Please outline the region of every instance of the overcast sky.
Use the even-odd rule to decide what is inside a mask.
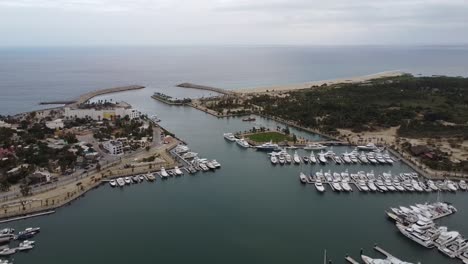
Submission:
[[[278,45],[287,44],[302,45],[405,44],[468,44],[468,0],[214,0],[0,0],[0,45],[6,46],[65,45],[223,45],[251,44],[258,45]]]

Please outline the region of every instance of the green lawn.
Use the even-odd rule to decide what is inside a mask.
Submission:
[[[288,136],[278,132],[260,132],[262,133],[258,133],[246,136],[249,139],[253,141],[261,143],[262,142],[267,142],[271,141],[275,142],[292,141],[292,137],[290,136]]]

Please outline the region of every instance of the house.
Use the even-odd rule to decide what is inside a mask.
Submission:
[[[124,151],[123,150],[123,146],[122,142],[113,140],[110,140],[103,143],[103,148],[107,150],[111,155],[123,155]]]
[[[30,180],[30,184],[35,184],[49,182],[51,181],[51,174],[47,171],[38,170],[36,171],[28,177]]]
[[[114,120],[115,118],[129,116],[130,119],[140,118],[141,113],[135,109],[132,109],[130,105],[124,102],[120,102],[110,105],[94,105],[88,108],[77,108],[65,107],[64,109],[65,111],[64,116],[68,118],[88,118],[99,121],[103,119]]]

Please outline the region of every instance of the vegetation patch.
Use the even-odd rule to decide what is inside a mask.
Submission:
[[[291,136],[277,132],[273,131],[271,132],[263,132],[252,134],[246,135],[246,138],[259,143],[268,142],[272,141],[277,143],[280,142],[289,141],[293,141],[293,139]]]

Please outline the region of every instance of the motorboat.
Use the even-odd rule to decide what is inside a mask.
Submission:
[[[314,163],[313,164],[317,163],[317,160],[314,154],[314,152],[311,152],[309,159],[310,163]]]
[[[427,248],[432,248],[434,247],[434,243],[431,237],[427,235],[423,232],[420,232],[419,230],[411,228],[412,227],[407,227],[399,223],[396,224],[396,225],[400,232],[401,233],[408,238],[423,246]]]
[[[332,185],[334,190],[337,191],[342,191],[343,189],[341,185],[339,180],[338,179],[334,179],[333,182],[331,182]]]
[[[223,135],[225,139],[231,142],[234,142],[238,139],[232,134],[234,133],[224,133]]]
[[[344,191],[351,192],[352,190],[352,188],[349,183],[349,179],[347,178],[343,178],[341,182],[341,184],[343,188]]]
[[[164,167],[161,167],[160,173],[161,177],[165,178],[169,177],[169,175],[165,169]]]
[[[0,251],[0,256],[8,256],[12,255],[16,253],[16,249],[12,249],[8,247],[6,247],[1,250]]]
[[[183,175],[183,173],[179,168],[178,166],[175,166],[174,171],[177,176]]]
[[[456,231],[442,231],[439,236],[434,242],[437,246],[443,246],[448,244],[460,237],[460,233]]]
[[[396,189],[393,185],[393,182],[389,179],[388,178],[384,181],[385,185],[389,191],[396,191]]]
[[[136,175],[132,177],[133,182],[136,183],[140,183],[140,180],[138,176]]]
[[[369,143],[365,145],[361,145],[357,146],[357,149],[361,150],[370,151],[377,149],[376,145],[373,143]]]
[[[345,154],[344,152],[342,158],[344,162],[349,164],[353,162],[352,161],[350,157],[349,153],[345,152]]]
[[[123,178],[117,178],[117,180],[116,181],[119,187],[123,187],[125,184],[125,182]]]
[[[305,184],[306,182],[307,184],[307,176],[303,173],[301,171],[300,176],[300,181]]]
[[[373,191],[378,191],[378,188],[375,184],[373,180],[369,180],[367,183],[370,190]]]
[[[458,190],[454,182],[450,180],[446,180],[445,182],[448,189],[450,191],[454,192]]]
[[[286,161],[284,156],[279,156],[278,161],[280,164],[280,165],[284,165]]]
[[[292,162],[292,160],[291,155],[287,154],[285,156],[286,163],[291,164]]]
[[[33,249],[35,245],[34,242],[35,241],[24,240],[26,241],[21,242],[17,248],[18,251],[27,251]]]
[[[460,189],[464,191],[468,190],[468,186],[465,180],[461,180],[459,183],[459,185]]]
[[[380,189],[383,192],[387,192],[388,190],[388,189],[384,183],[381,179],[377,179],[375,182],[375,184],[379,190]]]
[[[132,182],[130,178],[131,177],[126,177],[124,178],[125,184],[130,185]]]
[[[302,159],[305,164],[309,163],[309,157],[305,156],[303,156]]]
[[[319,153],[318,156],[319,154],[319,159],[320,163],[324,164],[327,163],[327,160],[324,153]]]
[[[198,153],[194,152],[190,152],[190,151],[186,153],[181,156],[182,158],[187,160],[190,159],[196,158],[198,155]]]
[[[322,150],[327,148],[328,147],[318,143],[311,143],[304,147],[304,150]]]
[[[359,180],[357,181],[359,182],[357,182],[360,189],[362,191],[368,192],[370,190],[365,181],[361,179]]]
[[[31,227],[27,228],[23,231],[19,232],[16,238],[18,240],[25,240],[30,238],[34,236],[40,232],[40,228],[38,227]]]
[[[13,240],[15,239],[15,235],[13,234],[1,234],[0,237],[0,244],[4,244],[8,243]]]
[[[216,168],[212,162],[208,161],[207,163],[206,161],[206,165],[209,169],[213,170],[217,169]]]
[[[428,180],[427,183],[428,187],[434,191],[438,191],[439,189],[432,180]]]
[[[215,167],[217,169],[221,167],[221,164],[216,160],[212,160],[211,162]]]
[[[301,159],[297,152],[298,151],[295,151],[293,157],[293,159],[295,164],[299,164],[301,163]]]
[[[394,180],[393,184],[395,188],[399,191],[401,191],[402,192],[407,190],[401,185],[400,181],[396,180]]]
[[[402,261],[399,259],[393,256],[389,256],[385,259],[374,259],[369,257],[365,255],[361,255],[361,259],[363,260],[364,264],[413,264],[413,263]]]
[[[318,177],[317,177],[315,182],[314,184],[317,190],[318,191],[322,193],[325,192],[325,188],[323,184],[322,183],[321,179]]]
[[[235,142],[240,146],[244,148],[249,148],[250,146],[250,144],[243,138],[240,139]]]
[[[271,163],[273,164],[277,164],[278,162],[278,158],[274,155],[273,154],[270,158]]]
[[[117,185],[116,181],[113,179],[109,181],[110,186],[112,187],[116,187]]]
[[[185,145],[178,145],[178,146],[174,148],[174,151],[179,154],[182,154],[188,152],[190,150],[189,147],[188,147]]]
[[[265,143],[255,147],[258,151],[275,151],[280,149],[278,145],[279,144],[275,144],[270,141],[270,142]]]

